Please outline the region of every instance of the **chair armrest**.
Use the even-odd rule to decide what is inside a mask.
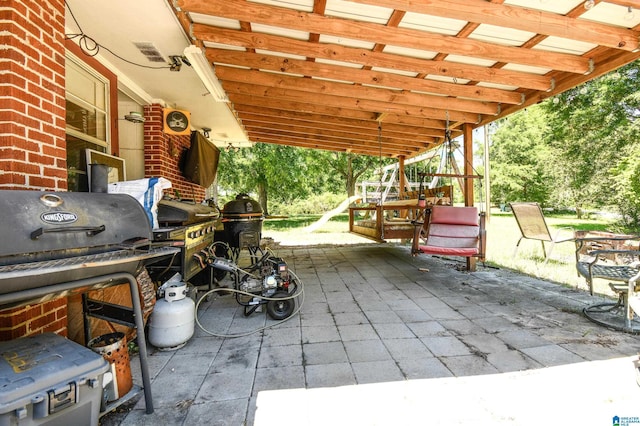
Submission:
[[[615,236],[610,237],[576,237],[575,239],[576,243],[592,242],[605,241],[624,241],[629,240],[640,241],[640,236]]]
[[[576,237],[574,241],[576,246],[575,253],[576,261],[579,261],[581,255],[590,255],[599,249],[599,254],[616,254],[616,252],[610,250],[622,250],[621,252],[629,253],[632,251],[628,249],[622,249],[606,248],[598,249],[597,246],[606,247],[608,246],[615,247],[617,242],[619,243],[627,241],[637,241],[640,249],[640,236],[620,235],[613,235],[611,236],[583,237]],[[596,247],[595,250],[590,250],[589,244],[593,243]],[[633,244],[634,248],[637,244]]]
[[[596,256],[602,254],[620,254],[633,255],[640,256],[640,250],[633,250],[611,249],[599,249],[597,250],[593,250],[588,252],[588,254],[592,256]]]
[[[559,227],[561,228],[557,228],[556,232],[552,238],[553,242],[558,243],[562,242],[575,241],[576,239],[574,231],[574,229],[570,227]],[[571,232],[571,237],[565,237],[561,239],[557,238],[559,237],[561,232]]]

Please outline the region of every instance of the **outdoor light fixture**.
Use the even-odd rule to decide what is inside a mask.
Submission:
[[[181,69],[182,64],[182,60],[180,56],[170,56],[171,61],[170,66],[170,71],[179,72]]]
[[[588,10],[592,9],[595,4],[595,1],[593,0],[586,0],[584,3],[584,7],[587,11]]]
[[[212,67],[201,49],[193,44],[184,49],[184,55],[187,59],[207,90],[213,97],[216,102],[230,102],[218,79],[213,71]]]
[[[134,123],[144,123],[145,119],[143,115],[140,112],[132,111],[130,113],[124,116],[124,120]]]

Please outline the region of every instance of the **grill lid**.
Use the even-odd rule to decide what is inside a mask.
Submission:
[[[126,194],[92,193],[82,192],[49,192],[14,190],[1,190],[0,195],[0,213],[3,217],[3,239],[11,244],[0,244],[0,265],[5,265],[69,257],[113,250],[115,246],[130,246],[135,241],[150,241],[152,237],[151,227],[146,212],[136,199]]]
[[[235,200],[230,201],[224,205],[223,211],[222,213],[224,218],[257,217],[262,217],[262,210],[260,204],[254,199],[250,198],[248,194],[242,193],[237,195]]]
[[[157,215],[159,224],[164,225],[187,225],[217,219],[220,215],[219,210],[214,206],[199,204],[192,202],[163,199],[158,203],[158,210]]]

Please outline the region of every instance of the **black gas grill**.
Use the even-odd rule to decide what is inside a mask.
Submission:
[[[70,294],[84,294],[90,290],[129,282],[132,308],[111,309],[120,316],[103,316],[119,323],[136,327],[143,385],[147,413],[153,412],[150,383],[146,354],[143,318],[136,275],[151,264],[176,257],[181,250],[166,244],[157,244],[152,241],[152,230],[147,213],[137,200],[126,194],[0,190],[0,214],[2,218],[2,242],[0,246],[0,308],[44,301]]]
[[[0,191],[0,212],[3,218],[3,234],[4,243],[0,245],[0,294],[38,288],[71,281],[116,273],[127,273],[135,275],[147,264],[164,257],[175,255],[177,250],[170,247],[152,244],[152,231],[146,212],[132,196],[122,194],[21,191]]]
[[[212,272],[204,262],[204,258],[200,253],[207,250],[214,242],[216,238],[216,227],[220,227],[219,221],[220,213],[217,207],[191,201],[169,200],[160,200],[157,215],[160,228],[153,229],[153,237],[155,242],[169,244],[180,249],[180,256],[170,262],[164,261],[154,266],[154,271],[159,274],[161,278],[167,279],[178,271],[186,282],[188,281],[195,285],[211,285],[213,280]]]

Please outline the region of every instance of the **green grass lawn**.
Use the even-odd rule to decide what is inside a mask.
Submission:
[[[541,242],[535,240],[523,239],[514,258],[516,245],[521,235],[514,216],[509,212],[493,211],[487,225],[487,263],[499,267],[512,269],[531,275],[574,287],[587,288],[584,279],[577,276],[575,265],[575,245],[572,241],[555,244],[548,263],[544,264],[544,255]],[[604,220],[588,219],[578,220],[575,215],[562,215],[544,214],[552,236],[559,232],[560,237],[566,236],[570,238],[575,230],[606,231],[612,228],[612,223]],[[551,247],[549,243],[544,243],[548,254]],[[609,294],[608,287],[603,287],[602,292]]]
[[[510,269],[572,287],[587,288],[584,279],[578,277],[575,268],[575,246],[573,242],[564,242],[555,245],[549,261],[545,265],[543,252],[539,241],[523,239],[515,257],[513,256],[517,241],[521,235],[515,219],[511,212],[504,212],[494,209],[487,223],[487,252],[486,265]],[[561,228],[568,228],[561,235],[571,236],[574,230],[614,230],[614,224],[603,219],[578,219],[573,214],[556,214],[544,213],[553,236]],[[277,219],[266,219],[263,226],[263,233],[268,234],[270,230],[279,233],[295,233],[319,219],[321,215],[307,215]],[[341,214],[334,217],[315,233],[348,233],[348,214]],[[611,295],[606,282],[596,283],[596,292]],[[546,251],[551,247],[545,243]],[[308,238],[313,240],[313,232]]]

